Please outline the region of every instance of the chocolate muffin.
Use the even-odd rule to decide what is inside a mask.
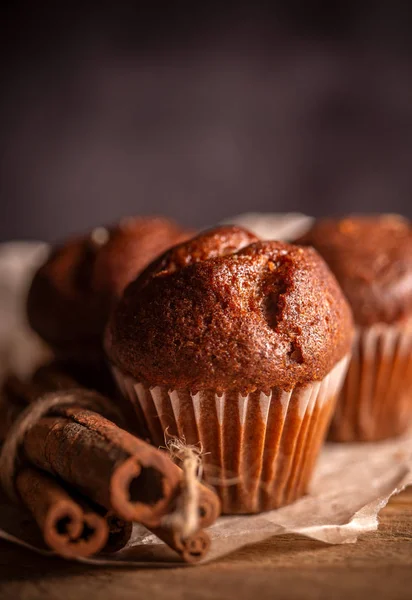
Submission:
[[[165,435],[178,436],[190,444],[200,443],[204,454],[205,479],[218,488],[225,513],[259,512],[284,505],[304,494],[329,422],[345,371],[353,335],[351,312],[338,284],[323,261],[314,250],[279,242],[263,242],[241,227],[220,227],[202,234],[169,250],[129,285],[113,312],[106,331],[106,348],[120,389],[132,402],[142,423],[155,444],[164,445]]]
[[[106,228],[100,227],[93,230],[90,234],[69,240],[56,248],[35,275],[28,295],[27,310],[30,325],[54,350],[59,359],[72,360],[80,364],[98,360],[103,356],[101,339],[108,316],[113,304],[121,295],[125,286],[157,256],[167,248],[190,235],[174,223],[164,218],[136,218],[123,219],[118,225]]]
[[[357,329],[352,359],[331,428],[330,438],[339,441],[373,441],[387,438],[404,432],[412,422],[412,229],[409,221],[398,215],[381,215],[377,216],[352,216],[342,219],[327,219],[318,221],[297,243],[312,246],[321,254],[335,275],[352,308]]]

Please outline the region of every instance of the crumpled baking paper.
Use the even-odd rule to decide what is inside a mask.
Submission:
[[[47,244],[38,242],[11,242],[0,244],[0,378],[11,369],[19,376],[24,377],[28,374],[50,355],[49,351],[46,346],[30,329],[26,321],[24,304],[32,275],[38,266],[45,260],[49,250]]]
[[[405,436],[384,442],[370,444],[327,444],[322,451],[308,495],[292,505],[259,515],[222,517],[209,530],[212,540],[212,548],[204,562],[219,558],[243,546],[259,542],[276,535],[291,533],[302,535],[331,544],[355,542],[360,534],[376,530],[378,526],[378,514],[392,496],[412,484],[412,431]],[[0,355],[17,359],[17,368],[20,373],[25,373],[45,359],[45,349],[28,330],[23,317],[24,294],[34,266],[45,256],[46,247],[14,243],[0,246]],[[142,526],[135,525],[131,541],[126,548],[114,555],[77,560],[82,563],[101,565],[132,565],[136,567],[175,566],[180,563],[178,557],[164,544]],[[28,515],[19,508],[0,498],[0,537],[46,555],[53,555],[44,546],[39,533]],[[17,343],[7,322],[19,333]],[[11,341],[16,350],[11,355],[8,351]],[[7,367],[14,366],[9,359]]]
[[[244,213],[224,219],[221,224],[234,224],[244,227],[248,229],[264,240],[272,240],[291,241],[303,234],[308,230],[314,220],[313,218],[301,213],[261,213],[252,212],[248,213]]]

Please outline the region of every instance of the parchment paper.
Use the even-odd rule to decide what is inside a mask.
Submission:
[[[315,219],[301,213],[259,213],[251,212],[241,214],[227,218],[221,223],[228,224],[235,224],[244,227],[248,229],[264,240],[292,241],[307,231]]]
[[[331,544],[355,542],[360,534],[378,529],[378,513],[392,496],[412,484],[412,431],[401,438],[374,444],[327,444],[323,450],[317,466],[309,495],[292,505],[278,510],[254,516],[223,517],[209,529],[212,539],[212,549],[205,561],[221,557],[245,545],[255,543],[276,535],[291,533],[300,534]],[[30,276],[35,264],[44,257],[45,245],[17,244],[0,246],[0,356],[8,357],[7,368],[12,368],[16,359],[19,373],[27,372],[43,360],[47,350],[27,328],[23,315],[24,296]],[[78,560],[88,564],[148,566],[176,566],[179,558],[143,526],[135,525],[131,543],[115,555]],[[53,555],[44,546],[37,530],[29,515],[0,497],[0,537],[46,555]],[[11,344],[14,348],[13,353],[8,352]],[[11,335],[14,329],[18,336]]]

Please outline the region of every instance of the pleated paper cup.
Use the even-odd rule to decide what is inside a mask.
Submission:
[[[200,444],[203,453],[204,479],[216,489],[221,498],[223,510],[226,514],[253,513],[269,510],[288,504],[305,494],[321,447],[328,429],[337,398],[347,369],[348,357],[344,357],[322,381],[296,387],[287,391],[274,387],[269,394],[254,392],[244,397],[234,391],[218,395],[211,391],[202,391],[194,395],[186,390],[171,390],[166,387],[147,387],[114,367],[114,375],[121,392],[132,402],[142,426],[155,445],[164,447],[167,437],[178,437],[188,444]]]
[[[399,435],[406,431],[412,422],[412,330],[407,325],[403,327],[381,324],[357,330],[353,348],[353,353],[348,372],[337,406],[330,430],[329,438],[334,441],[348,442],[353,441],[377,441]]]

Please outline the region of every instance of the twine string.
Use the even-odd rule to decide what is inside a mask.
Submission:
[[[184,540],[199,529],[199,487],[198,483],[201,476],[202,470],[201,449],[195,446],[186,445],[184,441],[174,438],[167,442],[167,449],[171,457],[175,462],[179,462],[183,472],[181,486],[180,494],[177,500],[175,510],[163,518],[162,525],[171,529],[179,531]]]

